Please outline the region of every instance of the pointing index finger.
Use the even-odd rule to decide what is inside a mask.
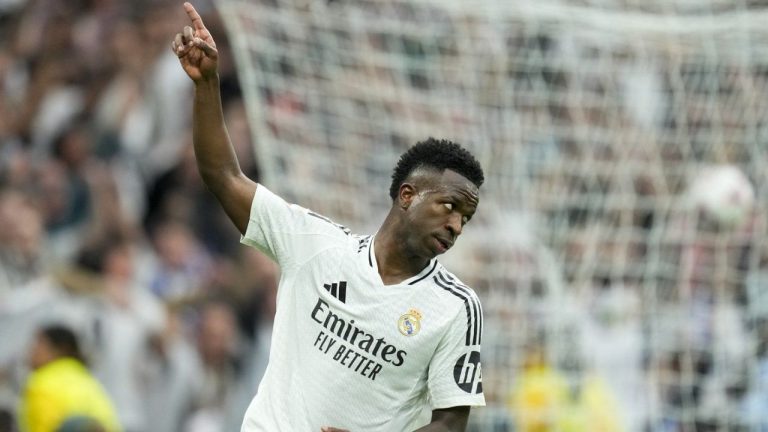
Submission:
[[[200,16],[192,4],[188,2],[185,2],[184,5],[185,10],[191,21],[193,26],[197,30],[206,30],[205,26]]]

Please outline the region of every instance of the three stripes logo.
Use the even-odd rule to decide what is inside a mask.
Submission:
[[[337,283],[324,284],[324,288],[334,297],[341,301],[342,303],[346,303],[346,293],[347,281],[341,281]]]
[[[372,236],[368,235],[370,236],[366,236],[359,239],[358,248],[358,253],[360,253],[363,249],[367,247],[371,240]]]

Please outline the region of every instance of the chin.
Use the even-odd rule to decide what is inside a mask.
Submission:
[[[428,255],[427,258],[431,259],[443,254],[446,252],[447,252],[447,250],[443,251],[439,250],[430,250]]]
[[[440,253],[436,251],[429,248],[425,248],[418,250],[414,250],[412,254],[415,258],[419,258],[423,259],[430,260],[434,258],[440,254]]]

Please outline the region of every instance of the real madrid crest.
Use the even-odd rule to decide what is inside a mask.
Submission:
[[[401,333],[406,336],[411,336],[415,335],[419,332],[420,328],[420,321],[422,318],[421,314],[415,309],[410,309],[407,313],[401,316],[398,321],[398,328]]]

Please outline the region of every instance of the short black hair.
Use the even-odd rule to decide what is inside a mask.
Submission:
[[[64,326],[57,324],[51,324],[40,329],[40,333],[62,357],[71,357],[81,362],[85,363],[84,355],[81,351],[77,336],[72,330]]]
[[[390,189],[390,196],[393,200],[397,197],[399,188],[408,176],[416,169],[424,167],[436,169],[441,172],[447,169],[454,171],[471,181],[479,188],[484,183],[484,176],[482,168],[479,163],[470,152],[457,143],[443,139],[436,139],[431,137],[417,143],[401,155],[393,171]]]

